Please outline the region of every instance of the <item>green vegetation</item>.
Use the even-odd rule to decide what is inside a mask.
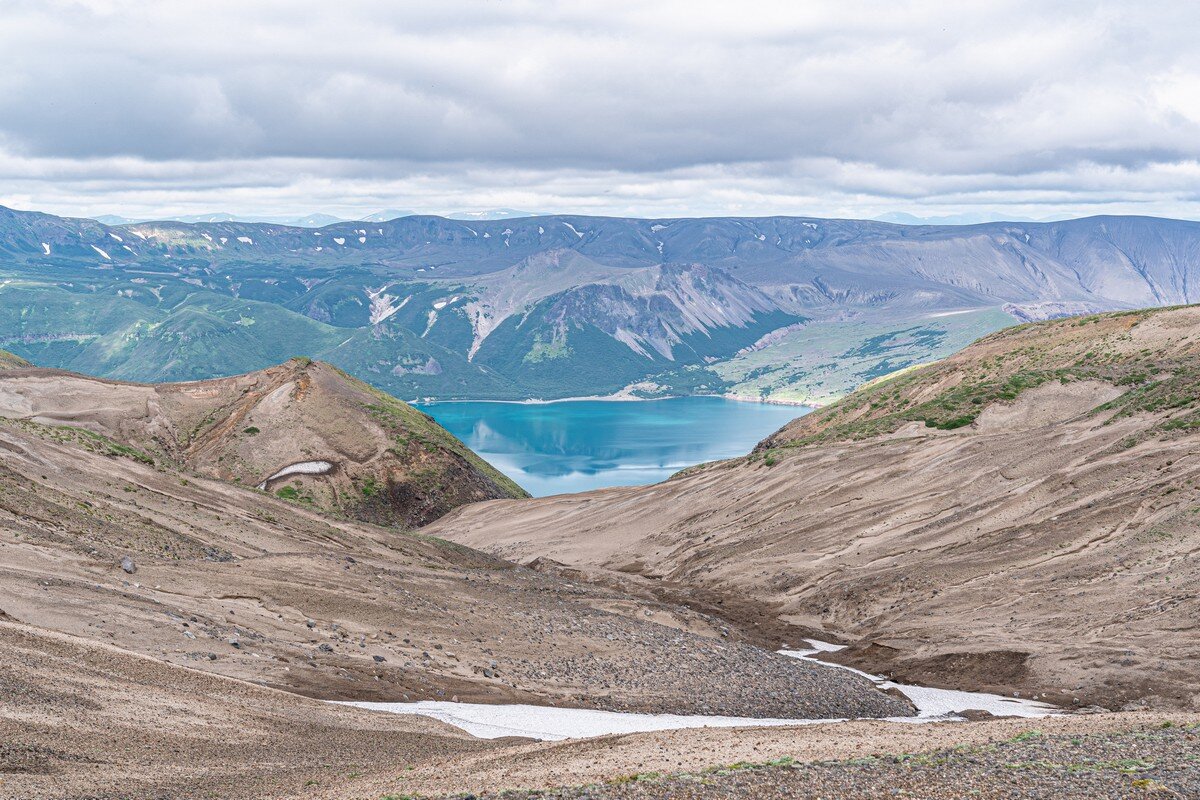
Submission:
[[[538,333],[530,350],[521,358],[524,363],[538,363],[543,361],[568,358],[573,355],[573,351],[568,345],[565,337],[558,340],[552,339],[543,342],[542,334]]]
[[[506,494],[512,497],[528,497],[527,493],[509,478],[501,473],[468,448],[459,440],[439,425],[430,416],[407,404],[346,374],[341,373],[346,380],[360,387],[374,397],[377,401],[365,407],[389,432],[397,446],[397,452],[407,454],[411,448],[416,447],[430,454],[443,451],[463,460],[485,475]],[[438,480],[444,476],[439,469]]]
[[[865,439],[892,432],[913,421],[938,430],[953,430],[973,424],[985,408],[996,403],[1011,403],[1023,393],[1044,384],[1096,380],[1127,389],[1120,396],[1094,410],[1096,414],[1111,414],[1112,420],[1140,413],[1170,413],[1170,417],[1157,425],[1154,435],[1200,428],[1200,355],[1183,349],[1168,351],[1132,348],[1131,330],[1161,310],[1125,312],[1017,326],[984,338],[959,355],[945,361],[875,380],[833,405],[813,413],[795,425],[796,435],[782,438],[778,446],[797,446],[816,442]]]
[[[759,397],[782,401],[828,405],[871,380],[926,364],[955,353],[978,338],[1013,324],[1013,318],[996,307],[967,313],[923,319],[915,325],[911,316],[881,310],[868,316],[843,320],[815,321],[790,330],[768,349],[743,352],[707,367],[725,386],[720,392],[746,397]],[[685,392],[689,387],[663,375],[653,379]]]

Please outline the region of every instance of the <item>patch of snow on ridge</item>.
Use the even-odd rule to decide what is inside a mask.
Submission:
[[[112,237],[115,241],[120,242],[118,243],[123,242],[123,239],[118,235],[114,233],[110,232],[109,231],[109,236]]]
[[[111,260],[110,255],[104,250],[95,245],[91,245],[92,249],[94,250],[106,260]]]
[[[237,236],[237,241],[247,244],[253,244],[253,240],[247,236]]]
[[[339,245],[344,245],[345,243],[345,238],[343,237],[334,237],[334,242]]]
[[[46,255],[51,255],[51,249],[48,244],[43,242],[41,245],[45,252],[43,253]]]
[[[385,292],[390,286],[386,285],[375,290],[365,287],[370,303],[369,322],[373,325],[380,323],[394,314],[409,302],[411,295],[404,298],[399,304],[393,305],[394,301],[398,298]]]
[[[265,489],[269,482],[278,478],[294,474],[308,474],[319,475],[329,473],[335,465],[327,460],[298,462],[285,467],[273,474],[258,485],[258,489]]]
[[[840,651],[846,647],[808,638],[809,650],[779,650],[780,654],[832,668],[848,670],[871,680],[882,690],[895,689],[905,695],[918,709],[917,721],[962,719],[958,713],[970,709],[986,711],[997,716],[1011,716],[1031,718],[1050,716],[1060,713],[1059,709],[1049,704],[1027,699],[1006,697],[994,694],[905,685],[849,667],[822,661],[813,657],[816,653]]]
[[[577,230],[574,226],[569,223],[564,221],[563,224],[571,230],[577,237],[582,238],[586,235],[585,234]]]

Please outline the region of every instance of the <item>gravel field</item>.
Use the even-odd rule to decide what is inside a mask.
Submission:
[[[842,761],[797,762],[785,757],[764,765],[736,764],[699,773],[664,776],[652,773],[628,776],[600,784],[543,791],[506,791],[494,793],[451,795],[458,800],[469,798],[542,799],[547,800],[673,798],[787,798],[868,799],[899,797],[944,800],[963,798],[988,798],[1054,800],[1069,798],[1092,800],[1145,797],[1200,798],[1200,725],[1172,726],[1156,730],[1076,736],[1041,734],[1033,730],[1002,742],[916,754],[899,754]]]

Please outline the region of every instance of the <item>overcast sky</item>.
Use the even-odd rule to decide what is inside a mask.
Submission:
[[[595,2],[206,0],[0,1],[0,204],[69,214],[147,216],[214,211],[285,214],[322,211],[350,217],[388,207],[429,212],[508,207],[535,211],[649,216],[793,214],[868,217],[898,211],[924,216],[965,213],[1037,218],[1098,213],[1142,213],[1200,219],[1200,14],[1196,3],[950,2],[672,2],[601,0]]]

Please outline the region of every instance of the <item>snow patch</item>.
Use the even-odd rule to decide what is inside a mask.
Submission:
[[[251,237],[245,236],[238,236],[237,241],[247,244],[252,244],[254,243]]]
[[[273,474],[258,485],[258,489],[265,489],[268,483],[278,478],[294,474],[310,474],[319,475],[329,473],[335,465],[328,461],[320,460],[310,461],[298,462],[285,467]]]
[[[94,250],[106,260],[111,260],[110,255],[104,250],[95,245],[91,245],[92,249]]]
[[[393,304],[398,298],[385,292],[390,286],[386,285],[374,290],[369,287],[365,287],[370,303],[369,321],[373,325],[378,324],[393,315],[407,304],[412,296],[407,296],[398,304]]]
[[[43,242],[41,246],[44,250],[44,255],[51,255],[51,249],[48,244]]]
[[[345,243],[345,238],[343,237],[334,237],[334,239],[335,243],[339,245],[344,245]]]
[[[582,238],[586,235],[585,234],[577,230],[574,226],[569,223],[564,221],[563,224],[571,230],[577,237]]]
[[[123,240],[123,239],[115,233],[109,232],[109,236],[119,243],[124,241]]]
[[[795,720],[664,714],[645,714],[513,704],[496,705],[434,701],[420,701],[411,703],[349,702],[343,704],[374,711],[427,716],[455,726],[479,738],[492,739],[507,736],[519,736],[549,741],[651,731],[709,727],[782,726],[814,724],[821,720]]]
[[[997,716],[1011,716],[1031,718],[1051,716],[1061,712],[1057,708],[1049,704],[1027,699],[1013,698],[988,693],[941,689],[900,684],[853,668],[822,661],[812,657],[819,652],[835,652],[846,647],[808,638],[809,648],[804,650],[779,650],[780,654],[828,667],[848,670],[871,680],[882,690],[896,689],[912,701],[918,712],[916,721],[953,720],[961,719],[960,712],[970,709],[983,710]]]

